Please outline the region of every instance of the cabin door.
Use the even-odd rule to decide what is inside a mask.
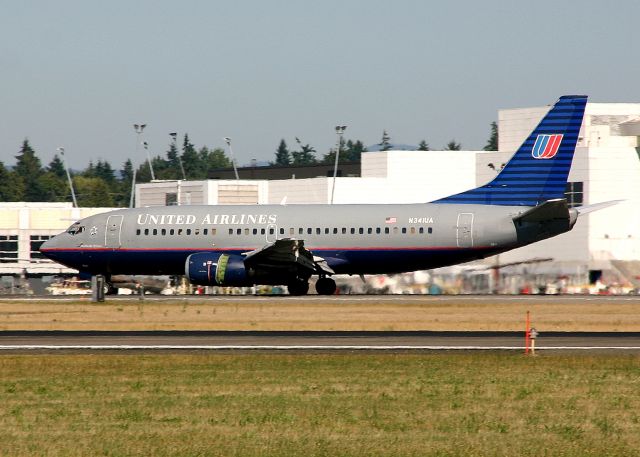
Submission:
[[[473,225],[474,213],[459,213],[457,220],[457,246],[461,248],[468,248],[473,247]]]
[[[112,215],[108,217],[106,224],[105,237],[105,247],[112,248],[119,248],[121,245],[121,228],[123,220],[123,215]]]

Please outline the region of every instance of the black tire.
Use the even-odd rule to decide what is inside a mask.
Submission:
[[[316,283],[316,290],[319,295],[334,295],[336,291],[336,283],[333,279],[328,277],[318,279]]]
[[[289,294],[293,296],[299,296],[306,295],[309,289],[309,285],[307,281],[297,280],[288,284]]]

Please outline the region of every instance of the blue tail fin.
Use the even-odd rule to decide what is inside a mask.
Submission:
[[[520,147],[496,178],[487,184],[471,190],[435,201],[434,203],[477,204],[498,205],[534,206],[551,199],[563,198],[570,168],[583,118],[587,96],[562,96]]]

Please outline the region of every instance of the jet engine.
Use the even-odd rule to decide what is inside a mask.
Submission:
[[[186,261],[185,268],[185,273],[191,283],[196,285],[239,286],[251,286],[254,282],[250,279],[242,256],[225,254],[211,253],[204,252],[189,255]]]

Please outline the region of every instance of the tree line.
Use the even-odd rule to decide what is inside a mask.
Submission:
[[[0,161],[0,201],[53,202],[70,202],[71,196],[64,164],[60,156],[56,154],[48,165],[44,166],[27,139],[25,138],[17,155],[15,167],[10,168]],[[86,169],[70,171],[78,204],[82,207],[128,207],[130,201],[134,168],[131,159],[127,159],[118,170],[107,161],[100,159],[96,162],[90,161]],[[155,178],[164,180],[179,179],[199,180],[208,178],[209,169],[231,168],[232,162],[223,149],[204,146],[197,148],[185,133],[180,148],[175,140],[171,142],[164,156],[157,155],[151,159]],[[272,166],[290,166],[334,163],[337,147],[317,158],[315,148],[308,144],[304,144],[296,136],[294,149],[290,150],[283,138],[277,146]],[[368,151],[361,140],[345,140],[340,136],[340,162],[360,162],[362,153]],[[150,163],[146,160],[135,171],[137,184],[151,181]],[[498,142],[497,124],[492,122],[490,138],[483,150],[497,150]],[[377,149],[384,151],[394,149],[389,134],[385,130]],[[452,139],[446,146],[444,150],[461,150],[461,144]],[[418,146],[418,150],[426,151],[430,150],[429,144],[423,139]]]

